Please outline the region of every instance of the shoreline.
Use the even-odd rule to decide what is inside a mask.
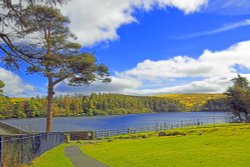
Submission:
[[[77,117],[75,118],[82,117],[89,118],[94,117],[92,118],[97,117],[102,117],[115,116],[132,115],[138,115],[151,114],[155,114],[172,113],[189,113],[202,112],[206,113],[207,112],[215,112],[213,113],[220,112],[226,112],[230,113],[230,111],[228,110],[217,110],[215,111],[182,111],[166,112],[153,112],[137,113],[120,114],[114,114],[100,115],[102,114],[98,115],[92,115],[92,116],[84,114],[74,115],[67,115],[53,116],[53,118],[65,118],[70,117],[72,118]],[[25,119],[42,118],[46,118],[46,116],[42,116],[38,117],[32,117],[18,118],[14,117],[6,118],[1,118],[0,121],[8,120],[13,119],[20,120]]]

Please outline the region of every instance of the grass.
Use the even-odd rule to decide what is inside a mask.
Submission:
[[[71,162],[64,154],[64,148],[67,146],[69,146],[69,144],[63,144],[59,146],[58,146],[55,148],[46,152],[46,153],[41,156],[33,161],[30,165],[26,165],[23,167],[73,167],[72,163]]]
[[[153,166],[162,167],[212,167],[216,166],[223,167],[250,167],[250,124],[238,124],[236,125],[225,125],[216,127],[188,128],[171,130],[165,132],[166,136],[158,137],[156,133],[148,133],[132,135],[126,135],[114,137],[106,141],[85,144],[80,147],[83,152],[96,159],[112,167],[155,167]],[[130,138],[128,139],[121,139],[123,138]]]

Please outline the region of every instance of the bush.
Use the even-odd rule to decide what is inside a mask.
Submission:
[[[179,136],[177,135],[183,136],[187,135],[187,133],[178,131],[173,131],[167,132],[161,131],[163,132],[159,132],[158,134],[159,138],[161,136]]]
[[[178,131],[171,131],[173,132],[169,132],[168,131],[167,136],[177,136],[178,135],[183,136],[187,135],[187,133]]]
[[[167,136],[167,133],[165,132],[159,132],[158,134],[159,138],[161,136]]]

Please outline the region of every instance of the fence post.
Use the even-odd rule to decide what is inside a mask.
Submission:
[[[199,119],[197,119],[197,126],[199,126],[200,122],[199,123]]]
[[[110,136],[109,135],[109,131],[107,129],[106,133],[106,137]]]
[[[0,167],[2,167],[3,163],[3,152],[2,154],[3,150],[3,137],[0,137]]]
[[[24,149],[23,151],[24,145],[23,147],[24,143],[23,138],[24,137],[20,136],[20,144],[21,142],[20,149],[20,156],[19,154],[20,158],[20,162],[23,163],[24,159],[23,157]]]
[[[215,118],[213,118],[213,124],[215,128]]]
[[[120,133],[119,128],[117,131],[117,135],[121,134]]]
[[[166,130],[166,122],[164,122],[164,130]]]

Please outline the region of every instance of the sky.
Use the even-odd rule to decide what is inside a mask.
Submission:
[[[111,74],[112,82],[108,84],[95,83],[90,86],[72,87],[65,84],[65,82],[58,84],[55,88],[57,94],[70,94],[79,93],[88,94],[94,92],[117,93],[136,95],[148,95],[172,93],[223,93],[231,84],[230,80],[240,74],[250,79],[250,0],[124,0],[120,1],[114,0],[72,0],[68,4],[60,7],[63,14],[69,17],[71,21],[70,26],[71,31],[78,37],[77,41],[82,44],[82,51],[95,52],[98,62],[106,64],[109,68]],[[46,88],[47,82],[45,78],[39,75],[26,75],[24,66],[19,72],[8,71],[0,62],[0,79],[6,83],[4,90],[5,95],[13,97],[21,96],[26,97],[41,95],[46,95]]]

